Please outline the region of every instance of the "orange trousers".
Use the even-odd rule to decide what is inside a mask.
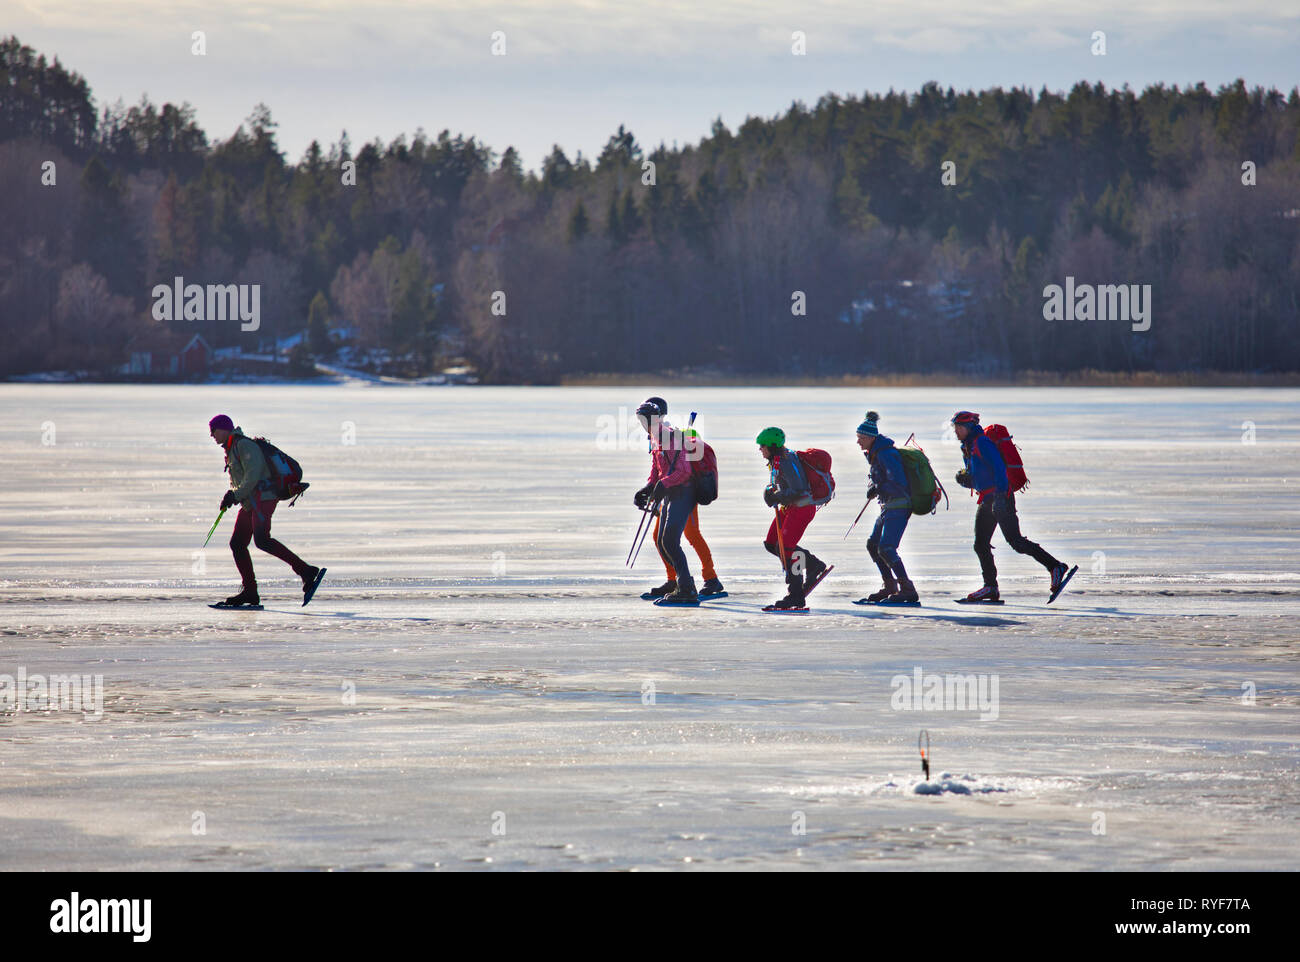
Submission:
[[[700,530],[699,523],[699,509],[697,505],[688,520],[684,530],[685,537],[695,551],[701,563],[703,579],[707,581],[717,577],[709,547]],[[675,569],[668,560],[661,555],[667,574],[668,581],[676,581]],[[657,514],[651,539],[657,544],[659,528],[659,518]]]

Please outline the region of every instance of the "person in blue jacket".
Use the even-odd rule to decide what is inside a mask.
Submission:
[[[994,530],[1000,527],[1009,546],[1019,553],[1029,555],[1045,567],[1052,576],[1052,598],[1059,592],[1067,573],[1067,566],[1021,533],[1014,496],[1010,490],[1006,465],[996,445],[983,433],[978,414],[968,411],[958,411],[951,420],[956,436],[961,444],[965,468],[956,475],[957,483],[978,493],[974,548],[982,568],[983,586],[967,596],[967,602],[997,602],[1000,597],[991,541]]]
[[[919,604],[919,597],[905,570],[898,548],[912,512],[909,486],[902,460],[893,440],[878,433],[878,412],[869,411],[857,430],[857,442],[870,466],[868,501],[875,497],[879,501],[880,511],[867,544],[868,552],[880,571],[883,582],[882,588],[858,603],[867,604]]]

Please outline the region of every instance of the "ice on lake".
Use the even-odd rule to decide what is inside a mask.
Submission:
[[[1271,389],[406,388],[379,386],[121,386],[0,384],[0,676],[103,675],[102,716],[0,705],[0,825],[9,869],[641,868],[1292,869],[1299,852],[1300,391]],[[914,431],[946,483],[960,465],[955,442],[941,435],[953,410],[970,407],[1015,432],[1033,485],[1018,501],[1025,534],[1081,569],[1066,594],[1048,608],[1043,571],[994,537],[1006,606],[973,610],[951,602],[980,583],[972,543],[973,502],[950,482],[951,510],[912,520],[902,550],[926,605],[889,612],[850,605],[879,583],[863,547],[873,511],[842,541],[865,496],[865,468],[852,434],[868,406],[900,444]],[[636,597],[664,577],[650,543],[631,573],[624,568],[648,457],[628,415],[648,393],[664,394],[679,424],[691,412],[720,457],[722,496],[701,518],[730,598],[699,609],[662,611]],[[254,550],[266,612],[228,614],[205,607],[239,587],[227,546],[232,516],[200,551],[226,481],[205,423],[221,411],[301,460],[312,491],[275,515],[275,535],[330,575],[307,609],[287,566]],[[784,427],[793,446],[830,450],[840,493],[818,516],[803,542],[836,567],[803,619],[762,616],[757,609],[780,594],[780,569],[760,545],[771,515],[760,496],[767,475],[752,438],[769,423]],[[997,714],[895,698],[918,669],[923,677],[997,679]],[[932,737],[933,777],[922,777],[916,739],[923,728]]]

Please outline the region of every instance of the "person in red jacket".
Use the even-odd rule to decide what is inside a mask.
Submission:
[[[698,505],[685,524],[684,535],[700,560],[704,582],[698,593],[700,598],[724,597],[727,593],[717,574],[710,549],[700,529],[699,520],[699,509]],[[665,583],[642,594],[641,599],[653,601],[673,593],[677,587],[677,577],[675,568],[670,558],[661,553],[660,557],[665,567],[667,579]],[[662,421],[667,415],[667,402],[659,397],[650,397],[637,409],[638,417],[644,419],[643,424],[649,423],[651,418],[658,417]],[[644,510],[655,481],[655,467],[653,455],[653,438],[649,438],[652,444],[651,473],[646,485],[635,496],[634,503]],[[657,546],[659,540],[660,520],[656,513],[654,524],[653,538]],[[682,433],[688,436],[696,433],[689,429]]]

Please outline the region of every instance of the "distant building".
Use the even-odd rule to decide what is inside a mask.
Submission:
[[[187,338],[164,329],[134,338],[128,346],[129,359],[121,369],[121,373],[133,377],[163,379],[207,376],[213,359],[213,349],[201,335],[195,334]]]

